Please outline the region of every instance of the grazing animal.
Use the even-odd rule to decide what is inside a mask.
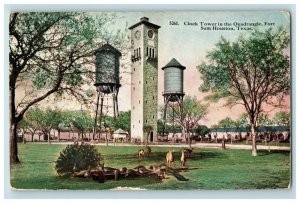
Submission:
[[[147,154],[151,154],[151,147],[149,146],[147,146],[146,149]]]
[[[186,150],[182,150],[181,157],[180,162],[181,160],[181,167],[184,167],[186,163],[187,159],[187,155]]]
[[[186,153],[186,157],[189,157],[192,152],[193,152],[193,148],[185,148],[184,151]]]
[[[144,149],[140,149],[138,152],[137,158],[138,157],[140,159],[142,159],[144,157],[145,153]]]
[[[170,149],[166,155],[167,166],[172,167],[173,166],[174,167],[175,166],[174,161],[174,155],[173,154],[174,150],[171,151]]]

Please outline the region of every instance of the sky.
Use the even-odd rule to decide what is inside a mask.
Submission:
[[[253,25],[247,26],[240,26],[244,28],[259,28],[260,30],[272,27],[284,26],[289,29],[290,21],[289,13],[284,11],[245,11],[241,12],[221,11],[206,11],[198,12],[120,12],[116,13],[116,23],[107,22],[107,30],[120,30],[129,34],[128,27],[140,21],[141,17],[147,16],[150,22],[161,26],[158,32],[158,104],[163,105],[163,72],[161,69],[173,58],[177,59],[186,68],[184,72],[184,91],[186,95],[197,97],[199,101],[205,102],[203,98],[207,95],[198,90],[202,82],[200,78],[200,74],[196,67],[204,62],[208,62],[206,56],[208,52],[213,50],[216,44],[222,36],[230,41],[234,41],[241,35],[245,37],[250,33],[246,30],[238,30],[237,25],[241,25],[247,23]],[[218,123],[218,121],[226,117],[230,117],[236,120],[244,111],[242,106],[234,106],[232,107],[224,106],[225,103],[223,99],[217,103],[209,104],[208,113],[199,123],[210,126]],[[131,92],[130,89],[131,81],[129,57],[122,56],[120,62],[127,65],[121,67],[120,71],[121,81],[121,85],[118,98],[120,111],[129,111],[131,106],[130,96]],[[75,109],[82,108],[76,102],[62,101],[57,104],[62,108]],[[266,106],[265,108],[271,115],[278,111]],[[234,29],[232,30],[214,30],[212,25],[216,25],[220,29]],[[285,102],[288,110],[290,101],[288,96]],[[19,90],[19,96],[22,97],[22,92]],[[289,50],[285,54],[290,55]],[[47,104],[48,100],[43,101]],[[90,13],[92,15],[97,13]],[[261,24],[258,26],[254,25]]]
[[[160,26],[159,32],[158,53],[158,91],[159,105],[163,105],[163,71],[160,69],[167,64],[172,58],[176,58],[186,68],[184,72],[184,91],[187,95],[196,96],[201,102],[206,94],[201,93],[198,89],[201,83],[200,74],[196,67],[203,62],[208,62],[206,56],[209,51],[213,50],[216,44],[222,36],[231,41],[236,40],[240,35],[247,36],[250,31],[241,30],[237,30],[236,24],[249,23],[262,23],[258,27],[260,30],[272,27],[284,26],[289,28],[290,20],[289,13],[282,11],[268,11],[230,12],[210,12],[146,12],[124,13],[117,13],[122,18],[117,22],[122,25],[126,22],[130,26],[138,22],[141,17],[145,16],[149,17],[149,21]],[[224,106],[225,102],[221,101],[210,105],[208,113],[206,117],[199,122],[209,125],[215,124],[220,120],[228,116],[236,120],[243,112],[243,106],[238,105],[231,108]],[[119,97],[121,111],[122,110],[130,109],[130,103],[124,98],[130,98],[130,81],[130,76],[123,76],[122,79],[125,84],[121,87]],[[233,28],[236,30],[202,30],[202,27],[211,27],[206,25],[217,23],[222,23],[224,28],[227,22],[227,28]],[[274,114],[276,110],[272,112],[270,107],[264,107],[270,114]],[[170,25],[170,21],[179,23],[179,25]],[[289,98],[284,102],[289,105]],[[247,26],[246,28],[254,28],[254,26]],[[186,24],[195,24],[193,25],[184,25]],[[289,51],[285,54],[289,55]]]

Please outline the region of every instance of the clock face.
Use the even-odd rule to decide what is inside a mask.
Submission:
[[[136,39],[140,39],[141,34],[139,30],[138,29],[135,33],[135,37]]]
[[[149,38],[153,38],[154,34],[154,31],[153,30],[149,30],[148,32],[148,36]]]

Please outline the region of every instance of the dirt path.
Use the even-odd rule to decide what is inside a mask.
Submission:
[[[277,150],[290,151],[290,147],[288,146],[275,146],[261,145],[257,145],[257,149],[260,150]],[[197,144],[192,144],[192,147],[195,148],[221,148],[221,143],[195,143]],[[229,149],[240,149],[251,150],[252,148],[252,146],[250,145],[234,144],[226,144],[226,148]],[[186,147],[188,146],[185,144],[148,144],[149,146],[164,147],[177,147],[181,148]],[[108,146],[145,146],[143,145],[139,145],[127,143],[109,143]],[[50,144],[73,144],[73,142],[53,142]],[[35,142],[31,144],[49,144],[46,142]],[[105,146],[106,146],[106,143],[99,143],[97,144],[94,145]],[[27,144],[30,144],[32,142],[27,142]]]

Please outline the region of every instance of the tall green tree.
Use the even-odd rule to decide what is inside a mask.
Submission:
[[[290,69],[289,58],[285,53],[290,41],[289,32],[281,27],[275,30],[271,29],[263,31],[254,30],[248,37],[239,37],[235,42],[231,42],[222,37],[220,41],[216,44],[214,50],[208,53],[207,58],[211,61],[208,63],[204,63],[198,67],[203,83],[200,88],[201,91],[213,93],[207,98],[216,101],[221,98],[227,98],[228,104],[242,104],[248,115],[250,124],[253,143],[252,148],[252,155],[256,157],[257,153],[256,141],[257,133],[257,121],[259,116],[263,111],[262,104],[274,104],[274,96],[277,100],[276,105],[282,105],[282,99],[285,95],[289,95],[290,87]]]
[[[198,125],[198,123],[207,113],[207,105],[205,105],[198,101],[196,97],[186,96],[185,97],[182,106],[182,115],[180,115],[180,109],[178,105],[173,107],[174,109],[174,122],[180,125],[182,128],[185,136],[183,137],[187,138],[187,142],[190,148],[191,146],[191,140],[190,135],[191,131],[194,127]],[[173,118],[173,109],[169,108],[167,112],[166,113],[169,123],[171,123]]]
[[[53,94],[59,95],[68,94],[84,101],[88,101],[88,96],[81,87],[84,81],[91,78],[92,73],[84,75],[80,74],[89,71],[89,65],[93,64],[92,59],[95,50],[99,47],[98,44],[106,40],[113,44],[118,43],[117,40],[120,33],[107,32],[105,29],[106,24],[114,22],[115,17],[105,13],[92,15],[88,13],[67,12],[54,12],[48,13],[44,12],[36,13],[31,12],[29,13],[11,13],[9,20],[9,62],[10,66],[9,85],[10,100],[9,104],[10,112],[10,163],[19,163],[17,143],[17,128],[25,113],[29,108]],[[25,92],[25,96],[21,101],[17,103],[16,98],[16,90],[21,87],[26,88]]]
[[[64,118],[65,118],[63,114],[65,113],[61,110],[59,109],[55,109],[53,110],[52,111],[52,122],[53,130],[54,128],[57,132],[58,142],[60,142],[60,133],[61,131],[64,127]]]

